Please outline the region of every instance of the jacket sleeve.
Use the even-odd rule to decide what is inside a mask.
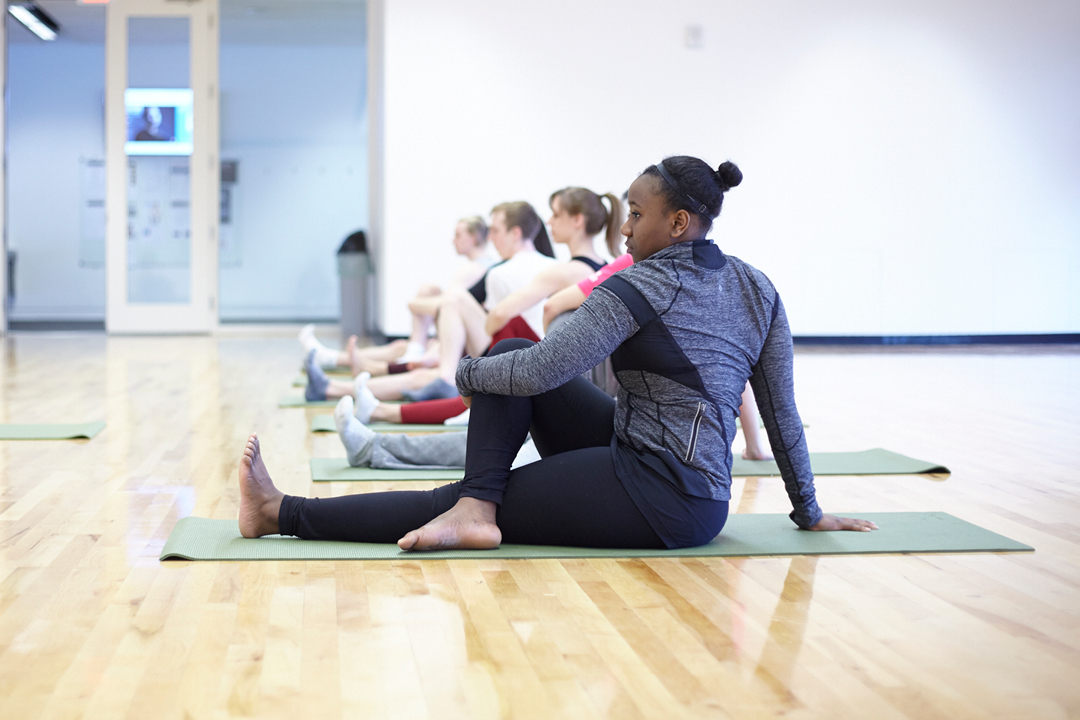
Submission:
[[[800,528],[808,529],[819,521],[824,514],[817,503],[813,476],[802,422],[795,404],[793,378],[793,348],[790,330],[782,302],[777,294],[775,300],[775,315],[771,323],[757,364],[753,367],[750,381],[769,440],[788,495],[793,507],[790,517]]]
[[[590,369],[605,359],[623,342],[637,332],[639,328],[625,305],[613,293],[599,287],[568,319],[536,345],[492,356],[476,358],[466,357],[459,363],[456,375],[457,390],[464,396],[480,393],[520,396],[533,396],[555,388]]]

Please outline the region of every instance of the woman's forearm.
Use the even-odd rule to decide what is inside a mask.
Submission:
[[[456,377],[458,388],[463,396],[479,393],[525,396],[537,395],[559,386],[602,361],[627,338],[637,331],[638,327],[626,306],[611,293],[597,293],[562,325],[540,343],[524,349],[481,358],[464,358],[459,365]]]

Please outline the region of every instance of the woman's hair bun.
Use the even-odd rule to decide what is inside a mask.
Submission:
[[[726,161],[719,166],[715,173],[717,179],[725,191],[740,184],[743,178],[743,174],[735,164],[729,161]]]

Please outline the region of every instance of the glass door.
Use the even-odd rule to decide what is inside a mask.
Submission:
[[[107,7],[106,44],[106,327],[112,333],[206,333],[217,326],[217,254],[219,178],[218,53],[217,0],[196,0],[180,3],[163,0],[112,0]]]

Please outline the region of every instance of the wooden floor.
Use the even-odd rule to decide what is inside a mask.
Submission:
[[[818,479],[819,499],[828,512],[943,510],[1035,547],[1035,554],[994,554],[658,560],[160,563],[157,555],[176,520],[187,515],[234,519],[237,510],[236,463],[246,434],[259,430],[270,472],[287,493],[316,495],[355,492],[358,486],[310,484],[307,458],[345,454],[335,438],[306,432],[313,410],[275,408],[297,371],[300,349],[290,332],[232,330],[215,338],[110,338],[97,334],[15,334],[4,339],[0,372],[0,422],[107,421],[107,429],[93,441],[0,442],[0,717],[5,718],[650,718],[672,717],[1080,718],[1080,352],[1075,348],[867,352],[807,351],[796,356],[797,392],[813,451],[887,448],[950,466],[954,474],[944,482],[920,477]],[[746,479],[733,483],[733,512],[786,512],[789,508],[779,479]]]

